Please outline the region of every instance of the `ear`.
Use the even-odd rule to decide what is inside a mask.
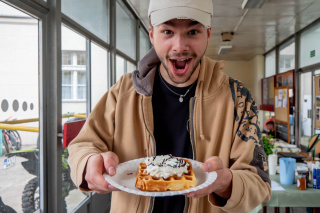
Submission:
[[[152,46],[154,42],[153,31],[153,27],[151,26],[149,26],[149,37],[150,41],[152,44]]]
[[[207,29],[208,37],[208,43],[210,41],[211,35],[211,27]]]

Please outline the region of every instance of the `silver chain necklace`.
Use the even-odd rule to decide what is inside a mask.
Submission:
[[[179,94],[170,89],[165,82],[159,70],[159,75],[161,80],[168,90],[175,94],[179,96],[179,100],[182,104],[183,100],[183,98],[187,95],[193,86],[196,82],[196,81],[191,85],[184,95],[183,94]]]

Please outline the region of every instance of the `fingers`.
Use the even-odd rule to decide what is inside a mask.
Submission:
[[[119,161],[117,156],[114,153],[110,152],[111,153],[106,152],[108,153],[97,154],[90,157],[87,162],[86,169],[85,180],[86,180],[88,184],[88,188],[95,191],[100,194],[103,194],[108,193],[112,191],[118,190],[118,189],[108,183],[103,176],[103,175],[106,171],[108,174],[114,175],[116,172],[116,165],[117,167]]]
[[[232,174],[230,179],[230,175],[231,173],[229,169],[225,168],[224,168],[222,160],[217,156],[214,156],[210,157],[202,164],[201,169],[205,172],[209,172],[216,171],[217,173],[217,179],[211,184],[205,188],[186,194],[188,197],[195,198],[199,198],[207,195],[212,193],[213,192],[217,193],[220,197],[221,194],[223,198],[228,196],[229,195],[229,191],[225,191],[229,189],[230,189],[231,179],[232,181]]]
[[[203,163],[201,167],[204,172],[209,172],[216,171],[222,169],[223,169],[223,164],[222,160],[218,157],[217,156],[213,156],[211,157],[210,157]]]
[[[108,175],[113,176],[116,174],[116,168],[119,163],[119,159],[117,155],[115,153],[108,151],[110,152],[102,153],[101,155],[103,158],[105,170]]]

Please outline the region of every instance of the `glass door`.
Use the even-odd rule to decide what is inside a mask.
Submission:
[[[313,125],[312,105],[313,101],[312,94],[312,72],[308,72],[306,73],[302,73],[300,76],[300,92],[299,96],[300,98],[299,102],[300,106],[300,114],[299,112],[300,120],[300,129],[299,127],[300,135],[300,145],[303,146],[307,147],[309,142],[309,138],[312,136],[313,132],[312,123]]]
[[[314,84],[314,92],[313,90],[314,98],[314,134],[320,134],[320,69],[319,69],[314,72],[313,80]]]

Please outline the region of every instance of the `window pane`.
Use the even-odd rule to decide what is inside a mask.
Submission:
[[[146,54],[149,50],[150,48],[150,44],[148,35],[144,30],[140,29],[140,34],[139,32],[140,36],[140,59],[142,59]]]
[[[318,24],[313,27],[301,33],[300,50],[300,67],[304,67],[310,65],[315,64],[320,62],[320,24]]]
[[[39,59],[39,45],[39,24],[38,20],[0,1],[0,122],[14,119],[18,122],[24,119],[39,118]],[[39,134],[37,132],[23,131],[19,130],[15,131],[6,129],[0,127],[0,180],[1,184],[0,189],[0,196],[3,203],[14,210],[9,212],[28,212],[24,206],[30,206],[29,212],[40,212],[39,208],[40,202],[40,190],[39,185],[40,181],[39,168],[41,158],[39,154],[39,149],[40,142],[38,143]],[[16,125],[20,126],[39,128],[39,122],[20,123]],[[0,206],[0,212],[6,211]],[[14,152],[20,152],[19,154]]]
[[[62,84],[71,84],[72,83],[71,78],[71,71],[65,71],[61,74],[63,75],[62,78]]]
[[[84,86],[78,86],[77,93],[77,99],[81,100],[82,99],[86,99],[86,87]]]
[[[116,47],[121,51],[126,54],[133,59],[137,58],[136,57],[135,50],[135,43],[136,39],[135,32],[135,20],[129,12],[121,4],[117,2],[116,7]]]
[[[62,86],[62,99],[72,99],[71,94],[72,94],[72,90],[71,86]]]
[[[265,60],[265,77],[269,77],[276,74],[276,63],[275,50],[273,50],[273,51],[266,55]]]
[[[86,71],[85,60],[82,60],[82,55],[85,55],[86,51],[86,38],[72,30],[62,25],[61,31],[62,37],[61,36],[62,52],[69,52],[72,56],[72,65],[62,65],[62,114],[66,118],[62,118],[62,126],[67,122],[75,121],[81,119],[78,117],[74,117],[73,114],[81,114],[86,115]],[[63,176],[62,187],[63,198],[62,203],[63,206],[67,206],[67,212],[72,212],[83,200],[87,198],[88,194],[83,193],[78,189],[74,188],[70,178],[70,172],[68,166],[68,156],[67,147],[64,147],[61,154],[63,165],[61,167],[61,171]],[[79,65],[79,60],[82,62]]]
[[[116,58],[116,80],[117,82],[120,78],[125,72],[124,69],[125,71],[124,65],[125,65],[124,61],[125,62],[123,58],[117,55]]]
[[[83,0],[62,0],[61,5],[62,13],[63,13],[72,19],[97,36],[105,42],[109,42],[109,30],[108,32],[109,26],[109,0],[89,0],[91,1]]]
[[[64,51],[62,53],[62,64],[65,65],[72,65],[72,52]]]
[[[135,69],[136,71],[136,66],[130,62],[128,60],[127,62],[127,72],[125,73],[130,73],[134,71]]]
[[[85,65],[86,64],[85,60],[86,62],[86,57],[85,52],[78,52],[77,55],[77,65]]]
[[[62,64],[62,82],[64,87],[64,84],[71,84],[72,88],[67,90],[62,91],[62,99],[64,100],[65,97],[70,97],[71,100],[86,100],[85,96],[83,97],[87,93],[78,92],[78,88],[79,84],[82,86],[86,86],[86,63],[85,59],[86,53],[86,39],[82,36],[68,28],[62,25],[62,53],[66,53],[71,55],[72,61],[71,65],[66,65]],[[76,108],[72,108],[69,102],[67,104],[63,104],[62,107],[64,113],[73,112]],[[75,105],[81,108],[82,113],[86,113],[85,103],[84,105]],[[68,82],[64,82],[65,78],[67,78],[66,73],[69,73],[69,79],[70,83]],[[70,92],[70,94],[65,94],[63,93]],[[80,99],[79,94],[82,94]],[[64,111],[64,106],[66,108]],[[73,75],[70,74],[73,73]]]
[[[91,43],[91,94],[91,111],[93,108],[107,90],[108,88],[108,54],[106,50],[97,45],[93,43]]]
[[[280,45],[279,60],[279,72],[281,73],[285,72],[289,70],[295,69],[295,44],[294,39],[285,44],[281,46]]]
[[[77,81],[78,84],[85,84],[86,82],[86,73],[84,72],[78,72]]]

